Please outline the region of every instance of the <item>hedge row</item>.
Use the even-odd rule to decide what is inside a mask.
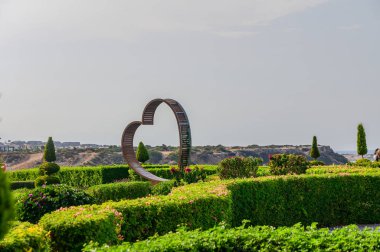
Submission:
[[[35,186],[34,181],[13,181],[11,182],[10,183],[10,188],[13,190],[21,189],[22,188],[26,188],[30,189],[35,188]]]
[[[68,185],[79,187],[87,187],[100,184],[110,183],[116,180],[120,179],[124,179],[129,177],[129,170],[128,166],[123,165],[119,166],[107,166],[85,167],[62,167],[59,173],[57,174],[61,182]],[[24,170],[12,171],[7,173],[10,181],[28,181],[35,180],[39,176],[37,168]]]
[[[93,252],[98,252],[107,251],[111,252],[138,251],[148,251],[152,252],[167,251],[380,251],[380,229],[375,230],[367,229],[361,231],[357,226],[353,225],[331,231],[326,228],[322,229],[318,229],[315,224],[307,227],[298,224],[291,227],[286,227],[274,228],[268,226],[244,227],[230,229],[220,226],[203,232],[199,230],[191,231],[180,230],[174,233],[159,237],[155,237],[134,243],[126,243],[121,246],[96,248],[96,244],[89,245],[82,251]]]
[[[255,225],[292,225],[299,222],[306,224],[318,222],[323,226],[333,226],[354,223],[380,223],[380,202],[376,199],[380,198],[380,174],[374,174],[338,174],[265,177],[253,179],[217,181],[193,184],[173,189],[171,194],[167,196],[157,196],[117,202],[108,202],[101,205],[99,209],[111,209],[121,213],[124,220],[120,233],[126,241],[142,240],[156,233],[160,235],[176,230],[178,225],[184,225],[191,229],[201,228],[207,229],[222,221],[238,227],[243,219],[248,219]],[[111,221],[106,218],[99,220],[97,214],[93,213],[82,220],[75,221],[75,228],[81,231],[68,234],[67,230],[80,209],[89,213],[91,206],[76,207],[46,215],[41,219],[40,223],[46,230],[50,231],[56,246],[72,249],[66,241],[75,240],[81,244],[87,243],[91,240],[97,241],[92,234],[99,233],[98,226],[111,225]],[[92,227],[86,223],[93,223]]]
[[[41,226],[36,225],[26,222],[12,222],[10,230],[8,233],[0,242],[0,251],[4,252],[27,251],[50,251],[50,240],[48,232],[44,230]]]
[[[332,174],[346,173],[353,174],[351,173],[358,174],[378,173],[380,173],[380,169],[378,168],[361,167],[357,166],[347,166],[343,165],[345,166],[332,166],[314,167],[307,169],[306,173],[309,174],[319,174],[334,173]]]

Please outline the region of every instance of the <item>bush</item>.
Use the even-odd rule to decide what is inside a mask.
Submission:
[[[13,205],[13,201],[11,196],[11,192],[9,186],[8,180],[6,175],[0,167],[0,241],[8,231],[8,221],[12,220],[14,210]]]
[[[3,240],[0,240],[0,251],[4,252],[25,251],[50,251],[50,241],[48,233],[41,228],[43,227],[26,222],[13,222],[10,229],[9,233],[5,236]]]
[[[60,170],[60,166],[55,163],[48,162],[44,162],[39,168],[39,173],[41,176],[48,175],[48,176],[56,173]]]
[[[151,190],[151,184],[148,182],[121,182],[117,183],[98,185],[91,187],[86,190],[87,193],[93,196],[97,203],[100,203],[111,200],[114,201],[118,201],[124,199],[133,199],[137,198],[144,197],[150,194]]]
[[[174,186],[179,186],[184,184],[188,184],[195,183],[200,181],[204,181],[207,175],[203,168],[200,168],[196,166],[192,169],[189,167],[185,167],[184,171],[181,171],[180,168],[173,167],[170,169],[170,173],[171,173],[175,180],[175,182]]]
[[[72,188],[66,185],[53,185],[51,186],[39,187],[29,192],[29,194],[26,194],[22,197],[20,197],[16,204],[16,212],[18,220],[23,221],[27,221],[35,223],[45,214],[53,211],[58,209],[62,207],[74,206],[93,203],[93,198],[81,190]]]
[[[61,183],[77,187],[88,187],[100,184],[110,183],[118,179],[123,179],[129,177],[129,169],[127,165],[122,165],[116,166],[107,166],[85,167],[62,167],[57,175],[61,182]],[[8,175],[11,181],[22,181],[35,180],[39,175],[39,170],[35,168],[34,169],[30,169],[7,172]]]
[[[157,184],[152,187],[152,194],[155,195],[168,195],[171,191],[174,186],[175,186],[175,182],[176,181],[173,180],[169,181],[161,182]]]
[[[56,161],[56,157],[55,150],[54,141],[53,143],[52,137],[49,137],[44,149],[44,151],[43,160],[47,162],[52,162]]]
[[[298,174],[302,174],[306,173],[306,169],[308,168],[308,163],[307,158],[301,155],[285,154],[276,154],[271,157],[269,164],[271,173],[274,175]]]
[[[356,160],[356,163],[355,161],[354,165],[359,166],[370,167],[372,162],[368,159],[365,159],[364,158]]]
[[[35,188],[35,181],[12,181],[10,184],[12,190],[14,190],[22,188],[28,188],[30,189]]]
[[[159,251],[376,251],[380,250],[380,229],[374,230],[368,229],[360,230],[357,226],[353,225],[331,231],[326,228],[322,229],[318,229],[315,224],[307,227],[298,224],[291,227],[285,227],[275,228],[267,226],[246,227],[242,226],[237,228],[229,229],[224,226],[219,226],[206,231],[197,230],[193,231],[178,230],[177,232],[158,237],[153,237],[146,240],[133,243],[125,243],[122,245],[109,248],[105,246],[101,248],[96,248],[96,244],[89,245],[82,251],[95,251],[99,252],[104,251],[114,252],[119,251],[148,251],[152,252]]]
[[[220,162],[217,170],[220,178],[222,179],[239,178],[255,177],[257,173],[258,167],[262,164],[263,160],[259,158],[245,157],[247,158],[241,157],[233,157],[231,158],[227,158],[223,160]]]
[[[325,166],[325,163],[323,161],[313,160],[311,161],[309,161],[309,166]]]
[[[83,244],[88,243],[91,241],[96,241],[102,244],[106,243],[110,245],[116,244],[118,240],[123,238],[120,234],[121,230],[122,217],[120,213],[114,209],[107,207],[100,208],[99,206],[93,205],[94,206],[62,208],[50,214],[43,216],[39,223],[44,229],[49,231],[52,239],[52,251],[81,251]]]
[[[45,175],[47,176],[41,176],[36,179],[34,183],[35,187],[39,187],[45,185],[49,185],[60,184],[60,179],[58,177],[54,176],[49,176]]]

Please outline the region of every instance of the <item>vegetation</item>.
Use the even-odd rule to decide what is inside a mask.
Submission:
[[[116,252],[128,251],[133,252],[147,251],[151,252],[166,251],[376,251],[380,250],[380,234],[379,229],[375,230],[368,229],[360,230],[357,226],[353,225],[331,231],[328,228],[318,229],[316,224],[305,227],[300,224],[289,227],[281,227],[277,228],[266,226],[247,227],[247,225],[230,229],[223,225],[204,231],[199,230],[189,231],[180,228],[177,232],[157,237],[152,237],[146,240],[133,243],[125,243],[122,245],[109,248],[108,246],[97,248],[97,244],[91,244],[83,250],[88,252],[92,251],[101,252],[103,251]]]
[[[365,155],[368,153],[366,141],[366,135],[365,130],[363,124],[360,123],[357,128],[357,151],[358,155],[361,155],[363,159],[364,158],[364,154]]]
[[[36,223],[44,214],[49,213],[62,207],[74,206],[93,203],[94,201],[92,197],[83,191],[79,189],[75,189],[66,185],[53,185],[51,186],[39,187],[31,191],[27,194],[20,198],[16,204],[16,212],[18,220],[22,221],[26,221]]]
[[[246,157],[248,158],[240,157],[231,157],[233,158],[228,158],[221,161],[218,167],[218,172],[220,179],[241,178],[256,177],[257,172],[259,165],[261,165],[263,161],[262,159],[258,158]]]
[[[56,159],[54,143],[52,139],[52,137],[49,137],[44,150],[44,162],[39,168],[39,173],[40,177],[38,177],[35,181],[35,185],[36,187],[44,185],[47,185],[60,184],[60,179],[56,176],[55,175],[59,172],[60,168],[60,166],[54,163],[53,163]]]
[[[6,174],[4,173],[2,169],[0,169],[0,240],[2,239],[7,232],[9,227],[8,226],[8,221],[12,220],[14,210],[12,196],[11,198],[11,193],[9,185]]]
[[[54,143],[52,139],[52,137],[49,137],[44,149],[44,153],[43,157],[44,161],[49,162],[55,162],[56,160],[56,156]]]
[[[274,175],[299,174],[304,174],[309,165],[309,164],[304,156],[299,155],[287,154],[275,154],[277,155],[273,155],[269,163],[271,173]]]
[[[311,145],[310,155],[313,159],[317,160],[318,157],[320,157],[320,153],[318,147],[317,141],[317,137],[315,136],[313,136],[312,147]]]
[[[144,163],[149,160],[149,155],[147,150],[145,146],[142,142],[140,142],[137,149],[136,154],[136,158],[139,162]]]

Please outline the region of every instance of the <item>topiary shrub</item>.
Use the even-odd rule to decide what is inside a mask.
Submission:
[[[171,191],[174,186],[175,186],[175,182],[176,181],[173,180],[169,181],[161,182],[153,186],[151,190],[153,195],[168,195]]]
[[[309,166],[309,164],[305,156],[300,155],[286,154],[277,154],[272,156],[269,163],[271,174],[276,175],[297,174],[304,174]]]
[[[9,227],[8,226],[8,221],[12,220],[14,208],[13,207],[13,201],[11,195],[11,193],[8,181],[5,173],[0,168],[0,240],[2,239],[7,232]]]
[[[34,183],[36,188],[44,185],[49,185],[60,184],[60,179],[57,177],[53,176],[49,176],[45,175],[47,176],[42,176],[37,178]]]
[[[39,172],[41,176],[46,175],[50,176],[51,175],[56,173],[60,170],[60,166],[55,163],[49,162],[44,162],[39,168]]]
[[[22,197],[20,197],[16,204],[16,213],[18,220],[23,221],[27,221],[35,223],[45,214],[53,211],[63,207],[75,206],[79,205],[90,204],[94,202],[93,198],[82,190],[73,188],[69,186],[65,185],[53,185],[47,186],[38,187],[26,194]]]
[[[260,158],[244,157],[233,157],[231,158],[227,158],[221,161],[217,169],[220,178],[222,179],[239,178],[256,177],[258,168],[262,163],[264,161]]]
[[[145,146],[142,142],[140,142],[137,149],[136,154],[136,158],[139,162],[143,163],[149,160],[149,154]]]

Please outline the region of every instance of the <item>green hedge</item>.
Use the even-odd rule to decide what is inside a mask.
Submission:
[[[5,236],[3,240],[0,240],[0,251],[4,252],[27,251],[50,251],[50,238],[47,231],[43,230],[41,226],[32,224],[28,222],[13,222],[10,229],[9,233]]]
[[[105,243],[110,244],[116,244],[119,239],[121,239],[120,230],[122,219],[121,214],[115,210],[109,207],[100,208],[97,204],[92,206],[63,208],[50,214],[47,214],[40,220],[40,224],[44,229],[49,231],[52,239],[51,245],[53,251],[80,251],[84,243],[88,243],[93,240],[97,241],[101,244]]]
[[[87,246],[83,251],[90,252],[99,252],[104,251],[115,252],[134,251],[138,252],[143,251],[155,252],[164,251],[348,251],[380,251],[380,229],[375,230],[367,229],[361,231],[357,226],[353,225],[331,231],[327,228],[319,229],[315,225],[304,227],[299,224],[292,227],[285,227],[275,228],[267,226],[243,227],[229,229],[222,226],[211,229],[203,232],[199,230],[189,231],[179,230],[178,232],[159,237],[153,237],[146,240],[133,243],[126,243],[121,246],[96,248],[96,244]]]
[[[31,189],[35,188],[34,181],[12,181],[11,183],[10,181],[10,186],[12,190],[16,190],[22,188],[26,188]]]
[[[123,199],[134,199],[147,196],[151,193],[151,182],[121,182],[117,183],[106,184],[93,186],[86,190],[89,194],[93,196],[97,203],[102,203],[110,200],[115,201],[119,201]]]
[[[173,179],[175,178],[171,172],[171,168],[170,167],[166,168],[147,168],[145,167],[147,171],[159,177],[161,177],[167,179]],[[213,165],[198,165],[199,168],[203,168],[206,174],[208,175],[212,175],[217,173],[217,166]],[[130,176],[131,180],[139,181],[143,181],[146,179],[144,179],[138,175],[132,170],[130,170]],[[190,168],[194,168],[196,166],[190,166]]]
[[[289,226],[301,221],[304,224],[309,224],[313,222],[317,222],[323,226],[331,226],[355,223],[378,223],[380,220],[380,201],[378,200],[380,196],[380,178],[379,174],[369,174],[365,175],[353,174],[349,175],[345,174],[320,175],[288,176],[273,178],[263,178],[256,180],[241,180],[229,185],[233,204],[232,208],[234,214],[233,225],[240,225],[241,221],[245,219],[249,220],[256,225],[260,225]]]
[[[358,174],[344,174],[306,175],[297,176],[263,177],[254,179],[215,181],[204,183],[191,184],[186,186],[174,188],[168,196],[157,196],[117,202],[108,202],[101,205],[99,209],[115,209],[122,214],[124,220],[120,234],[128,241],[142,240],[156,233],[160,235],[176,230],[178,225],[184,225],[191,229],[201,228],[207,229],[222,221],[238,227],[243,219],[249,219],[253,225],[271,225],[275,226],[290,225],[300,222],[307,224],[318,222],[323,226],[333,226],[354,223],[380,223],[380,217],[380,177],[380,173]],[[64,241],[73,239],[82,244],[85,239],[80,239],[75,237],[88,229],[87,222],[97,218],[96,212],[84,220],[76,223],[75,227],[82,231],[64,239],[70,216],[63,216],[59,213],[53,213],[43,217],[43,226],[54,235],[59,234],[59,240],[52,238],[57,247],[66,246]],[[90,212],[88,205],[80,207],[73,207],[71,211],[77,211],[81,209]]]
[[[110,183],[116,180],[124,179],[129,177],[129,170],[128,166],[124,165],[116,166],[107,166],[85,167],[62,167],[60,171],[57,175],[62,183],[72,186],[81,187],[89,187],[95,185],[101,184]],[[10,181],[22,181],[35,180],[39,175],[39,171],[36,167],[32,169],[13,171],[7,172]]]

